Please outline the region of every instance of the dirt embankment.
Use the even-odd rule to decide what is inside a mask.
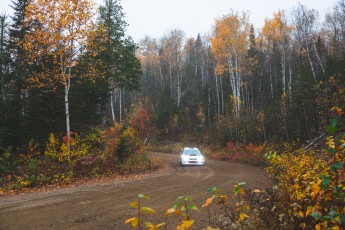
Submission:
[[[177,154],[152,153],[156,156],[163,158],[172,168],[167,172],[145,176],[138,179],[116,180],[103,183],[88,184],[42,192],[36,192],[28,194],[6,196],[0,197],[0,229],[127,229],[131,229],[129,224],[124,225],[124,220],[136,215],[136,211],[130,207],[129,203],[135,201],[138,193],[142,193],[151,197],[151,202],[143,204],[156,210],[158,214],[146,220],[156,223],[164,222],[164,212],[174,204],[178,196],[184,196],[193,197],[193,203],[200,207],[210,195],[206,189],[216,186],[225,191],[231,191],[234,182],[246,182],[249,188],[266,188],[270,183],[262,169],[250,166],[226,162],[208,160],[205,166],[191,167],[179,167]],[[207,226],[207,213],[204,209],[199,212],[192,212],[193,217],[197,220],[193,229],[200,229]],[[168,229],[175,229],[172,223],[177,219],[173,217],[168,225]]]

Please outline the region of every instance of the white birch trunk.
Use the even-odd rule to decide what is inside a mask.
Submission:
[[[325,73],[325,68],[318,53],[315,42],[313,39],[313,45],[315,52],[316,57],[320,67],[321,67],[321,69],[324,75]]]
[[[310,64],[313,76],[315,83],[317,83],[316,75],[312,61],[310,55],[310,51],[308,45],[309,45],[306,39],[306,47],[308,60]]]
[[[285,52],[284,48],[281,46],[282,53],[281,58],[282,77],[283,91],[285,94],[287,89],[286,84],[286,75],[285,71],[286,67]]]
[[[237,107],[236,112],[236,117],[238,117],[240,116],[241,104],[241,96],[240,92],[241,88],[241,75],[239,71],[238,55],[236,50],[235,52],[235,59],[236,77],[236,103]]]
[[[112,121],[115,122],[115,118],[114,105],[114,92],[115,94],[114,90],[112,90],[110,96],[110,104],[112,117]]]
[[[169,76],[170,82],[171,98],[173,98],[173,84],[172,73],[172,69],[171,62],[169,59]]]
[[[217,115],[218,115],[217,117],[221,116],[220,115],[220,102],[219,91],[218,76],[215,76],[216,84],[216,89],[217,105]]]
[[[69,71],[67,76],[66,77],[66,72],[64,67],[63,70],[65,78],[65,89],[64,95],[65,107],[66,125],[66,131],[67,141],[68,153],[70,150],[70,139],[71,141],[70,133],[71,135],[70,126],[70,121],[69,104],[69,94],[71,75],[71,67],[69,67]],[[66,78],[67,77],[67,80]]]
[[[119,119],[121,123],[122,121],[122,91],[120,88],[119,93]]]
[[[178,108],[180,108],[181,98],[181,78],[177,70],[177,100]]]
[[[224,114],[224,94],[222,77],[220,77],[220,83],[221,97],[221,114]]]

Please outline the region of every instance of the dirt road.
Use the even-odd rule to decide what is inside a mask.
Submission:
[[[174,204],[178,196],[185,196],[192,197],[194,204],[198,206],[201,212],[192,212],[193,218],[197,219],[193,229],[200,229],[207,226],[207,212],[200,207],[210,195],[206,189],[216,186],[226,191],[230,191],[234,182],[246,182],[248,187],[255,188],[262,188],[267,186],[269,182],[262,169],[250,166],[226,162],[207,160],[205,166],[189,167],[179,167],[178,162],[178,156],[174,154],[152,153],[156,156],[163,158],[172,168],[167,172],[148,176],[138,179],[112,181],[104,183],[97,183],[82,185],[50,191],[0,197],[0,229],[108,229],[131,229],[129,225],[123,224],[125,220],[135,215],[136,211],[130,207],[129,203],[135,201],[138,193],[142,193],[151,197],[151,202],[144,202],[143,206],[149,206],[157,211],[157,215],[151,217],[147,220],[156,223],[164,222],[164,212]],[[168,229],[174,229],[173,222],[178,220],[173,216],[168,223]]]

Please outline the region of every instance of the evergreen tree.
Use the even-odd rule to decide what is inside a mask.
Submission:
[[[23,22],[25,18],[25,10],[29,0],[18,0],[12,2],[12,6],[14,13],[12,17],[11,16],[12,21],[8,30],[9,35],[8,48],[8,52],[10,53],[11,57],[9,77],[11,79],[8,83],[7,87],[8,91],[7,94],[12,96],[6,99],[4,126],[7,134],[6,139],[5,146],[19,146],[25,142],[24,120],[23,117],[25,114],[25,101],[27,98],[27,94],[25,81],[28,74],[29,66],[25,56],[25,53],[19,44],[24,38],[27,29],[23,27]]]
[[[9,69],[10,57],[10,53],[8,47],[8,24],[7,19],[9,18],[5,15],[0,15],[0,146],[7,138],[7,132],[8,130],[6,126],[9,118],[8,109],[9,111],[11,90],[9,74],[10,68]]]
[[[126,22],[123,20],[124,16],[119,0],[105,0],[104,5],[100,7],[98,21],[98,33],[94,42],[94,52],[96,52],[96,56],[92,57],[93,61],[99,63],[98,67],[99,71],[103,77],[98,83],[102,90],[101,101],[100,107],[103,126],[106,121],[106,114],[107,106],[112,111],[114,110],[111,96],[116,93],[115,92],[125,88],[129,90],[139,89],[140,62],[135,56],[135,51],[136,47],[133,41],[130,37],[125,37],[125,30],[127,26]]]

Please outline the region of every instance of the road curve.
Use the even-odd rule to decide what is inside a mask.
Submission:
[[[206,189],[216,186],[222,189],[223,193],[230,192],[234,182],[245,182],[249,188],[264,188],[271,183],[266,177],[263,169],[246,165],[210,160],[206,160],[206,166],[181,167],[178,163],[178,154],[151,153],[155,156],[163,158],[171,167],[170,171],[137,179],[125,180],[117,180],[109,182],[88,184],[42,192],[37,192],[26,194],[0,197],[0,229],[101,229],[131,229],[129,225],[123,224],[125,220],[135,215],[136,211],[130,207],[129,203],[135,201],[137,193],[142,193],[151,197],[151,201],[143,204],[156,210],[157,214],[145,220],[157,223],[164,222],[164,212],[174,204],[178,196],[187,196],[193,198],[193,203],[198,206],[201,211],[192,213],[193,217],[197,220],[193,229],[200,229],[207,226],[207,212],[200,207],[210,195]],[[173,216],[168,223],[168,229],[173,229],[177,219]]]

